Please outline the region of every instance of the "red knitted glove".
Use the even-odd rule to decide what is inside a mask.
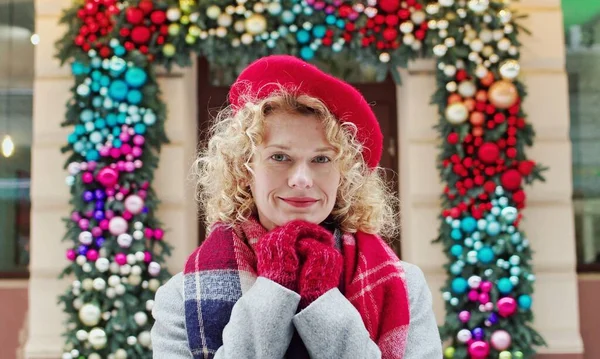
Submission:
[[[293,221],[283,226],[277,227],[260,238],[255,248],[257,259],[257,269],[258,275],[270,279],[291,290],[297,291],[297,280],[299,269],[299,260],[297,255],[295,246],[297,239],[299,229],[299,225]]]
[[[338,286],[343,267],[343,261],[342,256],[338,250],[332,246],[333,239],[330,234],[331,241],[324,243],[312,238],[305,238],[300,240],[297,245],[297,248],[300,259],[303,264],[298,282],[299,292],[301,296],[300,306],[304,308],[326,292]]]

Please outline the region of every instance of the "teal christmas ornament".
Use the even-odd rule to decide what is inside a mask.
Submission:
[[[76,125],[74,128],[74,133],[79,136],[80,136],[86,133],[86,130],[84,126],[82,125]]]
[[[451,238],[455,240],[459,240],[463,238],[462,232],[458,229],[453,229],[450,234]]]
[[[497,222],[489,222],[486,231],[489,236],[495,236],[499,234],[500,232],[501,227],[499,223]]]
[[[266,43],[267,47],[272,49],[273,48],[276,46],[276,42],[272,39],[268,39]]]
[[[76,91],[79,96],[86,97],[90,94],[90,89],[88,85],[84,84],[80,84],[77,88]]]
[[[284,23],[289,24],[290,24],[294,23],[296,16],[292,11],[286,10],[284,11],[283,11],[281,16]],[[280,32],[281,34],[281,31]]]
[[[91,91],[97,93],[99,92],[101,87],[99,82],[98,81],[94,81],[91,85],[90,87]]]
[[[156,123],[156,115],[152,112],[146,112],[143,117],[143,121],[146,125],[151,126]]]
[[[519,295],[518,302],[520,308],[527,310],[531,309],[532,303],[532,299],[530,295],[525,294],[520,296]]]
[[[472,247],[474,243],[473,239],[469,237],[467,238],[465,238],[464,243],[465,246],[468,247]]]
[[[452,228],[457,229],[461,227],[461,221],[457,219],[455,220],[453,220],[451,224]]]
[[[109,88],[109,95],[113,100],[117,101],[121,101],[125,100],[129,91],[127,84],[124,81],[120,80],[116,80],[111,83],[111,84]]]
[[[85,155],[87,161],[96,161],[100,158],[99,153],[97,150],[90,150],[86,153],[86,157]]]
[[[100,81],[103,75],[102,74],[99,70],[93,70],[90,76],[93,81]]]
[[[120,135],[121,133],[121,128],[117,127],[114,127],[112,130],[112,135],[116,137]]]
[[[481,220],[478,220],[477,225],[478,230],[483,231],[487,228],[487,220],[483,219],[479,219]]]
[[[92,99],[92,105],[94,108],[98,108],[102,107],[103,102],[103,98],[99,96],[97,96]]]
[[[104,139],[101,133],[97,131],[95,131],[90,134],[89,138],[92,143],[95,144],[101,143],[103,140]]]
[[[289,32],[288,28],[286,26],[280,25],[282,26],[279,26],[278,30],[277,30],[280,36],[285,37]]]
[[[79,76],[85,74],[89,71],[83,63],[76,61],[71,64],[71,71],[74,76]]]
[[[109,113],[106,117],[106,122],[109,127],[113,127],[116,126],[117,122],[117,116],[113,113]]]
[[[511,243],[514,244],[519,244],[521,241],[521,234],[518,232],[517,232],[511,235]]]
[[[345,27],[345,21],[342,19],[338,19],[336,22],[336,26],[340,29],[344,29]]]
[[[140,135],[145,133],[146,131],[146,126],[144,124],[140,123],[139,123],[134,126],[134,130],[136,134],[140,134]]]
[[[521,268],[517,266],[515,266],[510,268],[510,272],[511,276],[519,276],[521,273]]]
[[[101,67],[102,65],[102,61],[101,59],[97,57],[93,57],[90,62],[90,65],[91,67],[96,69]]]
[[[123,124],[125,124],[126,116],[127,115],[123,113],[119,113],[117,116],[118,123],[122,125]]]
[[[304,44],[310,41],[310,33],[307,31],[303,29],[300,29],[296,34],[296,38],[299,44]]]
[[[337,19],[335,16],[330,14],[326,16],[325,21],[327,25],[334,25],[336,23]]]
[[[458,275],[462,273],[462,267],[456,264],[452,264],[450,268],[450,272],[454,275]]]
[[[503,194],[505,193],[503,187],[499,186],[497,186],[495,190],[495,194],[499,196],[505,195]]]
[[[93,122],[88,122],[84,124],[85,129],[87,133],[90,133],[95,130],[95,123]]]
[[[501,217],[504,219],[505,223],[509,223],[511,224],[517,219],[518,213],[517,209],[515,207],[509,206],[504,208],[501,211]]]
[[[324,38],[326,34],[326,27],[323,25],[317,25],[313,27],[312,32],[313,36],[320,39]]]
[[[114,54],[117,56],[121,56],[125,55],[126,51],[126,49],[122,46],[116,46],[114,50]]]
[[[265,32],[261,34],[260,37],[261,40],[265,41],[269,39],[269,34],[266,32]]]
[[[474,232],[477,227],[477,222],[474,217],[469,216],[463,218],[460,223],[461,228],[464,232],[469,233],[470,233]]]
[[[142,100],[142,93],[138,90],[130,90],[127,94],[127,101],[131,104],[135,104],[135,105],[139,104]]]
[[[67,140],[69,144],[74,144],[77,140],[78,138],[76,134],[74,133],[72,133],[68,135]]]
[[[80,120],[83,122],[88,122],[93,120],[94,116],[94,114],[92,110],[88,109],[84,109],[80,114]]]
[[[102,129],[106,127],[106,121],[104,119],[100,118],[98,118],[94,123],[95,128],[98,129]]]
[[[451,254],[455,256],[455,257],[459,257],[462,253],[463,251],[463,247],[460,245],[456,244],[452,246],[450,250]]]
[[[467,280],[461,277],[456,277],[458,278],[453,279],[451,286],[453,292],[457,294],[461,294],[465,292],[468,288],[468,284]]]
[[[487,246],[485,246],[478,250],[478,254],[477,257],[480,262],[484,264],[488,264],[492,262],[494,259],[494,253],[491,247]]]
[[[119,139],[115,139],[113,142],[113,147],[118,148],[120,148],[122,145],[122,141]]]
[[[312,60],[314,56],[314,51],[309,47],[305,46],[301,48],[300,52],[300,56],[304,59],[308,61]]]
[[[304,15],[311,16],[313,13],[313,8],[308,6],[305,6],[303,10]]]
[[[471,236],[475,241],[481,240],[481,233],[477,231],[476,231],[472,233]]]
[[[513,289],[513,285],[509,278],[502,278],[498,281],[497,285],[499,292],[503,294],[509,294]]]
[[[132,67],[127,70],[125,76],[125,80],[127,84],[131,87],[136,88],[143,86],[147,80],[147,76],[146,72],[142,69],[138,67]]]
[[[477,254],[479,253],[476,251],[472,250],[467,253],[467,262],[471,264],[476,264],[478,261]]]
[[[108,87],[110,84],[111,80],[107,75],[103,75],[99,80],[100,85],[103,87]]]
[[[78,141],[74,143],[73,148],[75,152],[80,153],[85,150],[85,146],[83,142],[79,141]]]

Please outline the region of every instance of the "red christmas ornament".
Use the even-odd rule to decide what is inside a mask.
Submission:
[[[511,146],[515,146],[517,142],[516,137],[512,136],[511,136],[509,137],[508,137],[506,141],[507,145]]]
[[[418,40],[422,40],[424,39],[426,35],[426,31],[422,29],[417,29],[419,30],[416,30],[414,35]]]
[[[384,39],[388,41],[392,41],[397,38],[398,34],[398,32],[396,29],[392,28],[387,28],[383,31],[383,35]]]
[[[399,20],[397,16],[393,15],[387,15],[385,21],[388,26],[397,26],[399,22]]]
[[[490,164],[495,163],[499,156],[500,152],[499,147],[494,143],[488,142],[481,145],[478,151],[478,157],[483,163]]]
[[[78,46],[82,46],[84,44],[85,40],[83,36],[81,35],[77,35],[74,40],[74,43]]]
[[[87,2],[84,7],[85,11],[88,15],[93,15],[98,11],[98,7],[96,3],[91,2]]]
[[[153,9],[153,5],[152,1],[148,0],[142,0],[138,5],[138,6],[144,13],[145,14],[149,14]]]
[[[492,181],[487,181],[484,185],[484,191],[488,193],[492,193],[495,189],[496,187],[496,183]]]
[[[144,19],[144,13],[141,9],[133,7],[131,7],[126,9],[126,19],[130,24],[137,25],[141,23]]]
[[[99,54],[102,58],[106,58],[110,57],[111,53],[111,51],[109,47],[104,46],[100,49]]]
[[[406,20],[410,18],[410,11],[407,9],[400,9],[397,14],[398,14],[398,17],[403,20]]]
[[[131,32],[131,38],[134,43],[140,45],[142,44],[146,44],[149,40],[151,35],[150,31],[147,27],[141,26],[136,26]]]
[[[479,175],[476,175],[474,179],[474,183],[478,186],[484,185],[483,184],[485,180],[483,176]]]
[[[130,29],[128,28],[121,28],[119,31],[120,36],[124,37],[128,37],[130,33]]]
[[[460,210],[457,208],[452,208],[450,211],[450,216],[456,219],[457,218],[459,218],[461,213],[460,214]]]
[[[510,169],[501,175],[501,183],[504,188],[509,191],[514,191],[520,188],[522,180],[522,176],[518,171],[514,169]]]
[[[461,69],[457,71],[456,76],[456,80],[459,82],[461,82],[467,79],[467,72],[463,69]]]
[[[526,198],[525,192],[521,190],[520,190],[513,192],[513,201],[515,201],[517,203],[522,204],[525,202]]]
[[[346,4],[342,4],[338,9],[338,15],[342,18],[347,18],[353,11],[350,5]]]
[[[400,0],[382,0],[378,2],[379,8],[388,13],[394,13],[400,6]]]
[[[518,165],[518,170],[523,176],[527,176],[531,174],[535,166],[535,162],[528,160],[524,161],[521,161]]]
[[[516,158],[517,154],[517,152],[516,148],[512,147],[511,147],[506,150],[506,155],[507,157],[512,159]]]

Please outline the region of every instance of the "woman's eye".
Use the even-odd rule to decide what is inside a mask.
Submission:
[[[314,162],[319,163],[326,163],[331,162],[331,159],[326,156],[319,156],[314,159]]]
[[[290,158],[286,155],[282,154],[275,154],[271,156],[271,159],[275,160],[273,161],[282,162],[287,160]]]

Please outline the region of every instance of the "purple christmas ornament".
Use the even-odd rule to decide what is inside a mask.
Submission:
[[[104,211],[100,210],[96,210],[94,213],[94,218],[98,221],[100,221],[104,219],[105,218]]]
[[[94,196],[92,192],[90,191],[86,191],[83,193],[83,197],[82,197],[84,201],[89,202],[93,200],[94,198]]]
[[[476,328],[474,328],[472,332],[473,333],[473,337],[477,340],[482,340],[484,337],[484,332],[482,328],[478,327]]]
[[[78,248],[78,253],[81,255],[86,255],[88,250],[88,247],[84,245],[80,245]]]

